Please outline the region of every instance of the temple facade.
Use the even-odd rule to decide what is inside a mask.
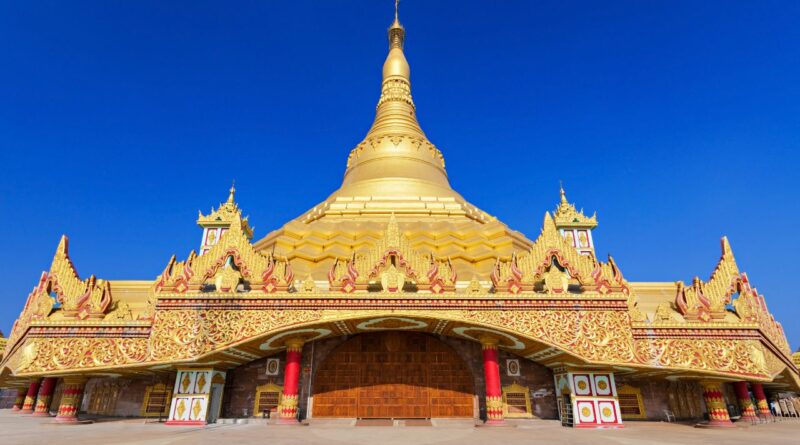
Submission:
[[[269,417],[269,421],[292,425],[324,418],[381,419],[463,418],[494,426],[525,418],[561,419],[562,425],[581,428],[622,427],[627,419],[692,419],[705,426],[731,426],[733,418],[754,419],[770,416],[768,397],[800,389],[800,375],[783,330],[746,274],[739,270],[728,240],[722,237],[720,258],[707,279],[688,282],[629,282],[613,258],[597,259],[593,230],[599,222],[569,201],[562,187],[554,211],[544,213],[540,233],[529,238],[473,205],[450,186],[443,155],[420,128],[411,92],[410,69],[404,53],[405,30],[396,17],[388,32],[389,45],[373,126],[348,155],[342,185],[316,206],[257,241],[232,188],[226,201],[196,220],[201,229],[200,247],[181,260],[172,256],[154,280],[119,281],[80,277],[70,257],[66,235],[59,241],[51,266],[34,285],[7,339],[0,341],[0,385],[10,391],[18,413],[54,417],[56,422],[78,422],[83,415],[161,417],[167,425],[205,424],[223,418]]]

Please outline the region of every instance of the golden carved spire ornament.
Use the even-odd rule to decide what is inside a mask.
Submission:
[[[574,280],[580,287],[581,291],[594,291],[604,294],[618,291],[630,296],[630,288],[611,257],[607,263],[598,262],[593,255],[582,255],[562,237],[552,216],[547,212],[545,216],[543,226],[540,234],[527,253],[520,255],[512,254],[510,261],[497,260],[495,268],[491,275],[494,289],[499,292],[518,293],[524,291],[534,291],[538,284],[543,281],[547,272],[553,267],[563,268],[570,280]]]
[[[451,196],[455,195],[449,184],[441,152],[428,140],[417,119],[416,109],[411,92],[410,67],[404,53],[405,30],[395,9],[395,19],[387,31],[389,50],[383,66],[381,92],[377,105],[375,119],[365,138],[350,154],[340,194],[351,190],[360,195],[384,195],[388,192],[393,194],[438,196],[443,194]]]
[[[248,216],[242,217],[242,212],[235,201],[235,197],[236,189],[234,183],[229,190],[229,195],[226,201],[222,203],[215,209],[212,207],[209,215],[204,215],[199,210],[197,224],[203,227],[226,227],[235,220],[238,220],[244,232],[250,240],[253,235],[253,229],[249,226]]]
[[[582,209],[578,211],[575,205],[567,200],[564,188],[560,186],[560,201],[553,214],[554,220],[558,228],[568,227],[575,228],[581,228],[592,229],[596,227],[597,223],[596,213],[590,217],[585,216]]]
[[[236,293],[236,287],[233,282],[238,283],[240,279],[246,282],[250,289],[270,293],[290,290],[293,286],[294,275],[290,265],[285,258],[278,258],[272,253],[262,253],[254,249],[245,230],[241,219],[234,218],[228,231],[223,234],[218,243],[202,256],[197,256],[193,250],[184,262],[176,262],[173,257],[157,280],[155,292],[175,292],[179,293],[204,291],[211,284],[217,292]]]
[[[686,320],[704,322],[724,320],[728,309],[728,305],[732,305],[735,312],[742,322],[757,323],[764,334],[769,338],[787,355],[791,351],[781,325],[768,310],[765,299],[752,287],[746,274],[740,272],[727,237],[722,237],[721,242],[721,257],[707,282],[695,277],[691,285],[687,286],[682,282],[677,282],[677,294],[675,300],[676,307]]]
[[[335,261],[328,274],[328,278],[332,290],[347,293],[358,291],[366,291],[370,286],[380,284],[384,292],[397,292],[403,290],[403,284],[407,282],[420,291],[429,291],[435,294],[454,291],[457,275],[449,259],[438,259],[433,256],[416,252],[410,245],[407,238],[401,233],[395,217],[392,214],[383,235],[374,248],[362,253],[354,253],[350,259]]]

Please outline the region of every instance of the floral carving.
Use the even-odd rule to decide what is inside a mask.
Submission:
[[[509,262],[498,259],[491,276],[495,291],[515,294],[525,291],[534,291],[536,284],[544,280],[544,276],[555,264],[566,271],[571,279],[576,281],[583,290],[590,290],[605,294],[613,292],[621,292],[627,296],[632,292],[612,258],[610,256],[608,263],[602,263],[596,260],[593,255],[583,255],[565,241],[550,214],[546,212],[541,233],[527,253],[520,255],[513,254]]]
[[[157,312],[150,338],[150,359],[154,361],[193,358],[209,352],[223,348],[227,345],[248,338],[262,335],[279,328],[320,319],[320,311],[316,310],[272,310],[268,311],[252,310],[229,311],[225,310],[170,310]]]

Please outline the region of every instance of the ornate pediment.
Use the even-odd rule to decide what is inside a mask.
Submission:
[[[731,295],[736,292],[733,287],[736,280],[740,277],[740,273],[727,238],[723,237],[721,242],[722,255],[709,280],[705,282],[698,277],[694,278],[691,284],[687,286],[682,282],[677,282],[677,293],[675,301],[677,309],[687,320],[700,321],[710,321],[724,318],[727,306],[731,301]]]
[[[679,312],[688,320],[705,322],[724,319],[731,306],[741,322],[758,324],[760,331],[788,356],[791,352],[782,327],[774,318],[767,308],[766,301],[751,284],[746,274],[740,272],[727,237],[722,237],[721,242],[722,255],[709,280],[705,282],[695,276],[690,286],[679,281],[675,302]]]
[[[103,319],[112,302],[111,289],[110,283],[91,275],[85,280],[80,279],[68,252],[68,240],[67,236],[62,236],[48,272],[42,272],[39,281],[28,296],[24,308],[12,329],[9,344],[13,344],[33,321],[48,319],[53,313],[59,313],[63,318],[86,319],[92,318]]]
[[[328,277],[332,290],[348,293],[357,291],[380,290],[387,292],[396,292],[411,288],[417,291],[429,291],[436,294],[454,291],[457,276],[449,259],[440,259],[431,255],[419,253],[412,249],[407,239],[400,231],[395,216],[391,215],[386,231],[375,247],[365,252],[358,252],[348,259],[337,259],[329,272]]]
[[[47,275],[47,282],[44,290],[55,295],[55,299],[60,305],[60,309],[66,317],[74,316],[81,319],[92,318],[102,318],[111,303],[111,288],[109,283],[92,275],[85,280],[80,280],[73,264],[68,254],[68,240],[67,236],[62,236],[49,271]]]
[[[769,312],[764,296],[758,293],[757,289],[751,286],[748,278],[745,273],[741,273],[734,281],[729,291],[733,292],[729,297],[736,313],[743,322],[755,323],[759,325],[759,329],[777,346],[788,356],[792,353],[786,338],[781,324],[775,320],[774,316]]]
[[[622,292],[630,295],[630,289],[613,260],[609,257],[609,263],[598,262],[593,255],[583,255],[564,240],[550,214],[546,212],[541,233],[528,252],[520,255],[512,254],[510,260],[504,261],[498,258],[495,268],[491,276],[495,292],[507,292],[514,293],[540,291],[563,292],[567,289],[561,284],[555,285],[563,279],[554,275],[558,273],[566,273],[568,282],[579,285],[581,291],[596,291],[602,294],[613,292]],[[548,276],[550,285],[546,283]]]
[[[199,292],[211,289],[222,292],[259,291],[270,293],[289,290],[293,287],[294,275],[288,260],[278,258],[272,253],[264,254],[255,250],[249,240],[249,236],[244,230],[240,220],[234,220],[229,229],[213,247],[202,256],[198,256],[192,251],[186,261],[178,262],[172,257],[163,272],[157,279],[156,292]],[[238,288],[240,283],[246,286],[242,289]]]

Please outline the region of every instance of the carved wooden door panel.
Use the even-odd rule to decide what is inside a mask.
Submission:
[[[357,336],[337,348],[325,359],[316,376],[314,386],[313,417],[400,418],[473,417],[473,392],[472,376],[466,365],[451,348],[433,337],[418,333],[391,331]]]

